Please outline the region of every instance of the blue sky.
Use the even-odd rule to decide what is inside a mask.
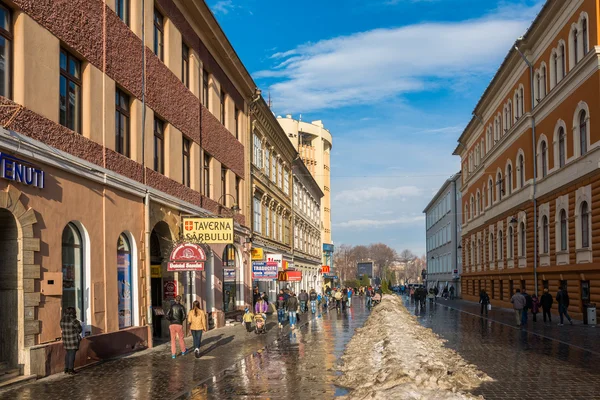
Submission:
[[[460,160],[452,154],[458,137],[470,119],[473,108],[515,39],[523,34],[543,4],[543,0],[308,0],[300,2],[280,0],[212,0],[209,4],[238,54],[265,95],[270,91],[273,102],[273,110],[277,115],[292,114],[296,119],[301,113],[303,121],[322,120],[333,136],[332,167],[332,202],[333,236],[335,244],[364,244],[383,242],[400,251],[406,247],[419,255],[425,252],[424,208],[445,180],[460,169]]]

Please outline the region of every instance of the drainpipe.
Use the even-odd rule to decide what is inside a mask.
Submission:
[[[538,254],[537,231],[537,201],[536,197],[537,185],[537,168],[536,145],[535,118],[533,112],[535,106],[534,93],[533,65],[521,51],[515,42],[515,49],[527,65],[529,67],[530,75],[530,86],[531,108],[531,118],[532,140],[533,170],[534,171],[533,178],[533,220],[534,244],[534,265],[533,269],[534,275],[534,286],[535,294],[538,294],[537,263]]]

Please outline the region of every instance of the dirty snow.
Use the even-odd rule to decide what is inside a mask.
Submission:
[[[404,306],[400,297],[396,296],[386,295],[380,304],[374,308],[363,328],[357,329],[342,358],[341,374],[337,382],[338,385],[350,389],[347,399],[383,399],[387,400],[432,399],[482,399],[482,396],[475,396],[470,393],[483,382],[492,380],[485,373],[478,371],[474,365],[469,364],[456,352],[443,346],[444,340],[440,338],[429,329],[420,325],[416,319]]]

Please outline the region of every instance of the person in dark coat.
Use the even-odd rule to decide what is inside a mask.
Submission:
[[[75,374],[74,368],[75,356],[80,344],[82,329],[81,323],[77,320],[75,307],[67,307],[64,311],[63,316],[60,322],[60,326],[62,331],[62,336],[63,346],[66,351],[65,360],[65,367],[64,372],[67,374]]]
[[[533,302],[531,296],[527,293],[525,288],[523,288],[522,293],[525,299],[525,306],[523,309],[521,324],[522,326],[526,326],[528,318],[527,317],[528,312],[532,309],[533,305]]]
[[[480,314],[483,315],[485,311],[485,315],[487,318],[488,314],[488,304],[490,303],[490,299],[488,294],[487,294],[485,290],[482,289],[480,292],[480,299],[479,303],[481,304]]]
[[[550,311],[552,307],[553,303],[553,299],[552,295],[550,295],[548,290],[546,287],[543,292],[544,292],[540,299],[540,304],[542,308],[543,312],[543,316],[544,324],[546,321],[546,317],[548,317],[548,322],[552,323],[551,318],[551,313]]]
[[[557,294],[556,298],[558,305],[560,320],[559,326],[563,326],[564,318],[562,317],[566,317],[570,324],[573,325],[572,320],[568,313],[568,309],[570,301],[566,287],[561,287]]]

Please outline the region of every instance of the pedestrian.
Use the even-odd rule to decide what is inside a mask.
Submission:
[[[268,310],[268,305],[265,301],[264,298],[261,297],[254,307],[254,310],[256,314],[266,314],[266,313]]]
[[[207,315],[204,310],[200,309],[200,302],[196,300],[192,305],[192,309],[188,314],[188,324],[189,324],[193,339],[193,345],[194,351],[196,358],[200,358],[200,349],[201,343],[202,333],[207,331]]]
[[[344,288],[341,292],[342,296],[341,303],[342,301],[342,310],[346,309],[348,301],[348,289]]]
[[[308,294],[303,288],[298,296],[298,300],[300,301],[300,310],[302,313],[307,312],[307,306],[309,298]]]
[[[435,292],[433,288],[430,288],[428,293],[427,296],[428,300],[429,298],[429,302],[430,306],[434,306],[433,305],[435,298]]]
[[[244,323],[246,328],[247,333],[253,332],[252,331],[252,322],[254,318],[254,314],[250,311],[248,307],[246,307],[244,311],[243,320]]]
[[[532,300],[532,306],[531,310],[532,314],[532,318],[533,322],[536,322],[537,320],[537,313],[539,312],[540,302],[536,294],[535,294],[531,296]]]
[[[418,290],[419,290],[420,293],[419,298],[421,310],[422,310],[425,308],[425,304],[427,295],[427,292],[424,286],[420,286]]]
[[[253,307],[256,304],[261,296],[258,286],[257,285],[254,289],[253,294]]]
[[[310,290],[309,299],[311,306],[311,311],[314,315],[316,313],[317,305],[317,301],[321,302],[320,301],[320,295],[317,295],[316,291],[312,288]]]
[[[563,317],[566,317],[570,324],[573,325],[572,320],[568,313],[569,302],[569,297],[567,292],[566,287],[561,287],[557,293],[556,299],[558,304],[558,308],[560,320],[559,326],[563,326],[564,321]]]
[[[65,357],[65,363],[64,374],[75,374],[74,366],[76,353],[79,348],[79,346],[81,339],[82,327],[80,322],[76,316],[76,311],[74,307],[67,307],[64,312],[60,322],[60,327],[62,331],[62,338],[63,346],[66,352]]]
[[[415,288],[411,286],[409,291],[411,303],[413,303],[415,300]]]
[[[298,300],[294,293],[291,293],[290,297],[287,299],[286,304],[286,308],[288,312],[289,316],[290,325],[292,330],[295,329],[296,322],[297,318],[297,315],[299,304]]]
[[[352,302],[353,289],[348,287],[347,293],[347,305],[350,309]]]
[[[485,315],[487,318],[488,314],[488,305],[490,304],[490,300],[489,296],[483,288],[480,292],[480,298],[479,303],[481,304],[480,311],[480,315],[483,315],[485,311]]]
[[[446,300],[447,300],[449,295],[448,291],[448,287],[447,286],[445,287],[444,288],[442,292],[442,297]]]
[[[549,293],[548,289],[544,287],[543,293],[541,297],[540,302],[543,312],[543,319],[545,324],[546,322],[546,317],[548,317],[548,322],[552,323],[551,318],[551,311],[550,311],[553,304],[553,298]]]
[[[334,297],[336,304],[336,309],[340,310],[341,306],[342,295],[341,291],[336,289],[335,292]]]
[[[281,329],[283,326],[284,321],[285,323],[285,307],[286,303],[285,299],[284,292],[282,289],[277,297],[276,306],[277,311],[279,328]]]
[[[450,300],[453,300],[454,298],[455,290],[453,286],[451,286],[449,290]]]
[[[266,292],[262,292],[261,297],[267,304],[267,305],[269,304],[269,300],[268,296]]]
[[[528,313],[531,308],[532,310],[533,304],[532,297],[526,292],[526,288],[524,288],[523,287],[522,294],[525,299],[525,307],[523,308],[522,319],[522,323],[520,323],[524,326],[527,324],[528,320]]]
[[[366,291],[366,304],[367,308],[370,308],[372,306],[372,302],[373,292],[371,287],[369,286]]]
[[[517,326],[521,326],[522,322],[522,318],[523,308],[525,307],[526,301],[525,297],[521,294],[520,289],[516,289],[515,293],[512,297],[510,301],[513,305],[513,308],[515,312],[516,324]]]
[[[167,319],[170,323],[169,327],[171,340],[171,347],[172,359],[176,358],[176,342],[178,337],[181,353],[181,355],[185,355],[187,352],[184,341],[183,323],[186,318],[186,312],[185,308],[181,303],[182,298],[180,294],[175,297],[175,303],[171,307],[167,314]]]
[[[434,294],[436,298],[438,297],[439,291],[438,287],[436,287],[438,286],[434,287]]]

